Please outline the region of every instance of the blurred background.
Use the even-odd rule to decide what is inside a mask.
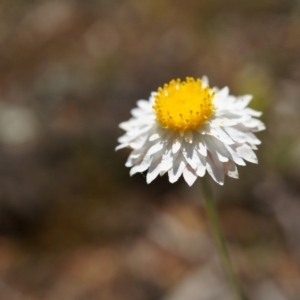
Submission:
[[[143,173],[129,178],[129,171],[124,165],[130,150],[113,151],[122,132],[118,127],[119,123],[128,119],[137,99],[148,99],[150,92],[174,78],[209,76],[212,86],[229,86],[233,94],[254,94],[251,107],[262,111],[267,130],[257,135],[263,142],[258,151],[259,164],[239,168],[240,180],[227,178],[223,188],[212,183],[229,249],[239,277],[251,300],[300,300],[300,85],[300,3],[295,0],[202,0],[196,1],[166,0],[157,1],[61,0],[0,0],[0,299],[83,300],[87,299],[122,300],[233,300],[232,295],[220,263],[203,208],[200,184],[189,188],[182,179],[172,186],[164,176],[147,185]]]

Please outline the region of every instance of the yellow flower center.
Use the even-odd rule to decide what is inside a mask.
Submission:
[[[158,88],[158,92],[155,98],[155,103],[153,107],[156,113],[157,121],[165,128],[172,129],[176,131],[181,131],[193,130],[200,127],[210,118],[214,111],[212,100],[214,93],[209,86],[203,87],[202,80],[187,77],[185,82],[179,79],[170,81],[170,84],[165,84],[163,88]]]

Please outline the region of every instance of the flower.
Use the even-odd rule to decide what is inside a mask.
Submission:
[[[260,117],[262,113],[247,107],[252,98],[251,94],[237,97],[229,94],[228,86],[221,89],[209,87],[208,78],[196,79],[187,76],[186,81],[173,80],[166,84],[156,92],[152,92],[149,100],[139,100],[136,107],[131,112],[132,118],[118,126],[127,132],[118,139],[119,145],[116,150],[127,147],[133,148],[125,165],[131,168],[130,175],[148,170],[146,178],[148,184],[158,176],[168,173],[170,183],[176,182],[182,174],[189,187],[193,184],[198,177],[203,177],[206,172],[219,184],[223,186],[225,174],[233,178],[238,178],[238,171],[236,165],[244,166],[246,161],[253,163],[258,162],[254,151],[261,142],[253,133],[265,129],[264,123],[254,117]]]

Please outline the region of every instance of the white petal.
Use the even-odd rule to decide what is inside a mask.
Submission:
[[[151,134],[150,132],[148,133],[149,139],[149,141],[154,141],[158,139],[162,139],[161,140],[165,139],[167,134],[169,133],[167,132],[166,131],[161,129],[160,126],[153,126],[152,131],[151,129]]]
[[[190,131],[186,131],[184,134],[184,137],[185,141],[191,144],[193,141],[193,135],[192,131],[188,130]]]
[[[256,117],[260,117],[262,114],[263,113],[250,108],[246,108],[245,111],[250,115]]]
[[[246,164],[242,158],[237,154],[235,149],[233,147],[229,146],[228,145],[228,149],[231,154],[232,157],[234,162],[238,165],[245,166]]]
[[[115,149],[115,151],[120,150],[120,149],[128,147],[129,146],[125,144],[122,144],[118,145]]]
[[[129,156],[125,164],[126,167],[133,167],[135,165],[139,165],[142,161],[144,159],[145,153],[139,150],[140,151],[133,151]]]
[[[142,114],[143,116],[144,111],[142,109],[138,108],[134,108],[130,111],[132,115],[132,116],[137,117],[141,116]]]
[[[225,145],[217,139],[215,137],[206,135],[205,138],[204,136],[206,146],[209,152],[210,152],[215,156],[222,162],[227,162],[230,157],[231,159],[231,155],[229,151],[227,150],[226,145]]]
[[[205,143],[203,142],[203,136],[200,136],[202,137],[198,138],[197,142],[195,142],[195,146],[197,150],[201,155],[206,156],[207,154],[207,149]],[[202,141],[200,140],[201,139],[202,139]]]
[[[242,95],[244,96],[237,97],[238,102],[237,104],[239,108],[245,108],[251,101],[253,97],[252,95]]]
[[[148,151],[147,150],[147,155],[151,155],[163,149],[164,146],[162,141],[159,141],[159,142],[150,147]]]
[[[264,128],[260,130],[266,129],[265,128],[265,126],[261,121],[254,118],[251,118],[242,123],[247,127],[251,128],[251,130],[260,128]]]
[[[157,133],[152,134],[149,138],[149,141],[153,141],[158,139],[159,137],[160,139],[160,135]]]
[[[209,153],[208,154],[206,158],[206,163],[207,161],[206,167],[208,172],[211,176],[218,184],[223,185],[224,183],[224,177],[223,162],[222,164],[219,160]]]
[[[146,180],[146,181],[148,184],[152,182],[160,173],[160,167],[161,157],[161,153],[160,153],[156,155],[151,162],[151,164],[147,173]]]
[[[209,81],[207,76],[204,75],[201,79],[202,83],[202,87],[204,88],[208,86],[209,85]]]
[[[148,138],[147,136],[140,136],[140,137],[129,143],[129,146],[133,149],[138,149],[142,147],[145,143]]]
[[[259,121],[255,128],[252,129],[253,132],[256,132],[261,131],[266,129],[266,127],[264,123],[260,121]]]
[[[196,170],[196,174],[201,177],[203,177],[205,175],[206,171],[206,157],[201,155],[202,154],[198,154],[199,162]]]
[[[223,164],[224,168],[224,170],[228,176],[234,178],[238,179],[239,177],[238,171],[236,166],[233,161],[229,160],[229,161]]]
[[[197,154],[196,150],[195,150],[193,145],[189,144],[186,143],[182,148],[182,153],[185,159],[191,167],[195,170],[197,169],[199,162],[199,158]]]
[[[182,137],[180,138],[176,138],[173,142],[172,147],[172,151],[174,154],[178,152],[181,147],[182,143]]]
[[[227,87],[225,87],[216,92],[215,97],[213,99],[214,102],[216,103],[220,101],[221,99],[221,101],[228,96],[229,92],[229,88]]]
[[[192,170],[188,165],[183,171],[183,176],[185,180],[189,186],[192,186],[196,179],[197,179],[197,175],[196,175],[194,170]]]
[[[230,135],[233,140],[240,143],[243,143],[247,141],[247,137],[246,137],[245,133],[238,130],[233,127],[224,127],[224,129],[228,134],[229,135]]]
[[[220,127],[213,128],[212,126],[211,131],[212,135],[214,136],[224,143],[228,144],[229,145],[233,144],[234,142],[226,132]]]
[[[162,176],[168,172],[167,170],[161,170],[159,174],[161,176]]]
[[[123,122],[119,124],[119,128],[124,129],[122,130],[126,131],[131,129],[131,124],[130,126],[129,122]]]
[[[161,167],[161,174],[166,172],[170,170],[172,168],[173,164],[173,154],[171,150],[167,150],[162,156]]]
[[[253,133],[249,132],[247,133],[246,134],[247,142],[252,145],[252,144],[256,145],[260,145],[261,143],[261,142]]]
[[[244,159],[250,162],[257,164],[258,162],[257,158],[255,154],[251,148],[247,145],[245,144],[237,148],[237,153]]]
[[[149,97],[149,102],[151,105],[152,106],[155,102],[155,96],[159,93],[155,92],[151,92],[150,99]]]
[[[150,102],[146,100],[141,100],[137,101],[138,108],[139,107],[144,110],[147,110],[152,109],[152,106]]]
[[[168,172],[169,177],[169,181],[172,183],[176,182],[182,174],[183,171],[186,166],[186,163],[184,159],[180,153],[177,158],[174,160],[173,164],[173,168],[171,168]]]
[[[135,166],[131,168],[130,172],[130,176],[131,176],[137,173],[141,173],[145,171],[149,168],[150,164],[151,164],[152,158],[148,156],[145,156],[141,163],[139,165],[135,165]]]

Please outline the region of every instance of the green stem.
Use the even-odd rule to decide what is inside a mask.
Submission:
[[[233,268],[222,232],[217,212],[213,198],[211,189],[206,177],[205,175],[202,179],[202,187],[205,200],[205,206],[206,210],[217,246],[220,257],[222,261],[223,266],[230,282],[232,288],[237,300],[247,300],[249,299],[245,296],[238,279],[233,269]]]

